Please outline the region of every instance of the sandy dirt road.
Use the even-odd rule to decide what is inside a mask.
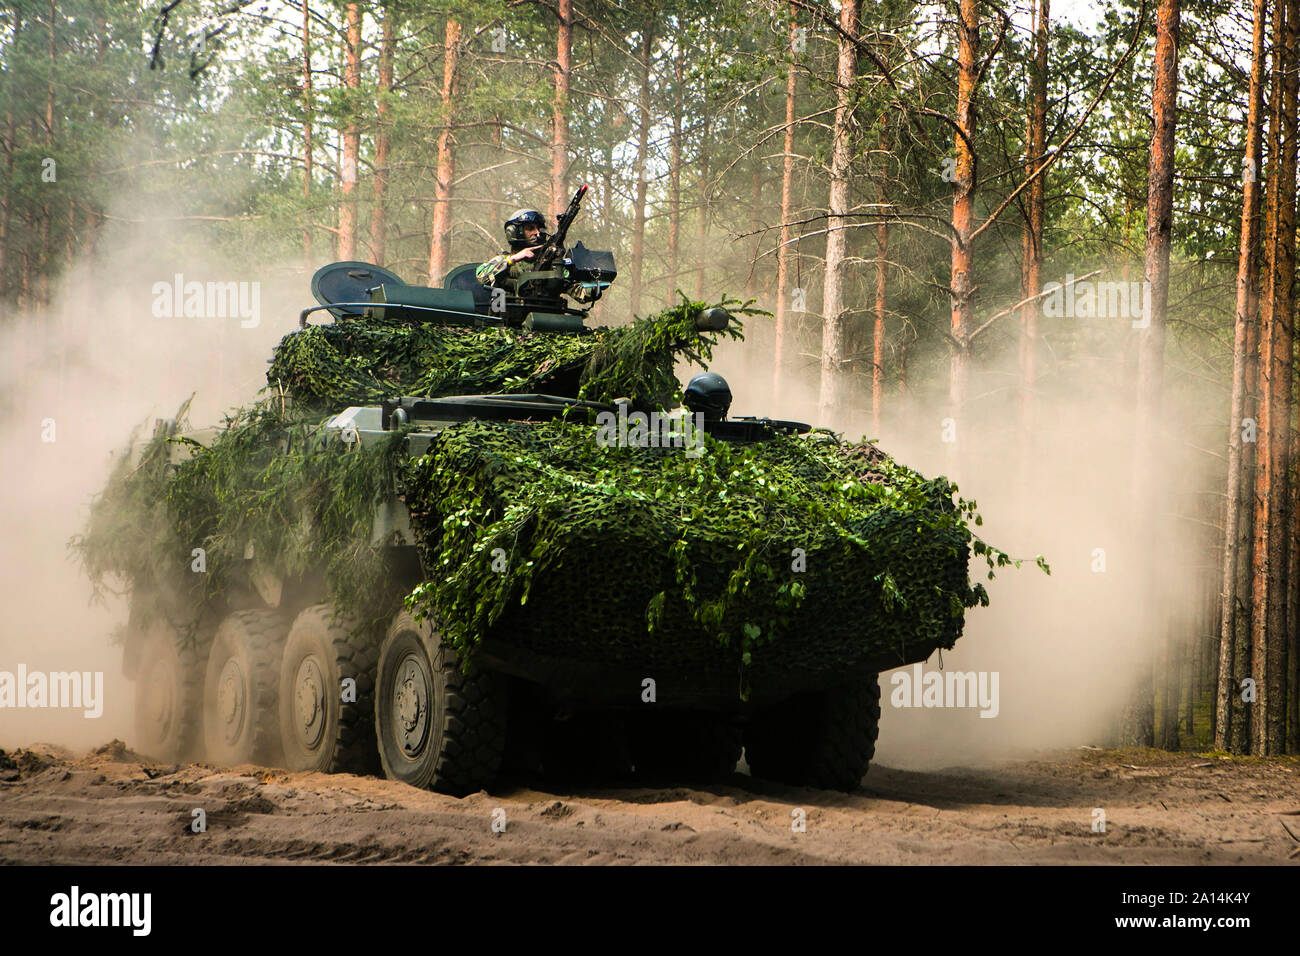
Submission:
[[[0,862],[11,864],[398,863],[647,864],[674,863],[768,864],[1300,864],[1300,759],[1228,760],[1146,751],[1072,751],[982,768],[916,772],[873,766],[858,793],[842,794],[778,786],[738,772],[726,783],[705,788],[588,788],[575,791],[514,782],[458,800],[373,777],[291,773],[266,768],[158,765],[113,742],[80,756],[41,744],[0,756]],[[194,809],[204,810],[207,832],[193,833]],[[1093,832],[1094,809],[1105,810],[1105,832]],[[493,832],[494,811],[504,811],[505,832]],[[794,830],[799,811],[803,811],[804,832]]]

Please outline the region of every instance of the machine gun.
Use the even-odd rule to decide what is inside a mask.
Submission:
[[[539,272],[551,269],[556,259],[564,253],[564,244],[568,229],[580,210],[581,203],[589,187],[584,185],[578,189],[566,210],[557,217],[557,230],[533,257],[533,271]]]
[[[530,260],[531,268],[526,267],[514,282],[515,306],[525,306],[532,311],[544,311],[583,316],[610,285],[617,275],[612,254],[604,251],[588,250],[580,240],[566,257],[565,241],[570,227],[580,211],[581,204],[589,187],[585,184],[577,190],[565,211],[557,216],[557,231],[541,245]],[[567,290],[577,285],[583,286],[587,310],[571,310],[560,296],[573,294]]]

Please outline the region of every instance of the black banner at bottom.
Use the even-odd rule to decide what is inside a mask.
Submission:
[[[198,945],[252,938],[278,941],[371,944],[392,935],[430,944],[447,931],[472,944],[476,937],[498,946],[513,939],[537,944],[539,930],[575,941],[594,929],[611,932],[605,939],[681,941],[711,927],[731,944],[750,938],[770,942],[775,931],[804,935],[814,945],[829,933],[885,931],[926,944],[994,941],[1048,930],[1056,940],[1135,937],[1185,941],[1189,935],[1229,944],[1247,934],[1293,926],[1297,881],[1290,867],[1266,868],[755,867],[591,868],[338,866],[218,867],[19,867],[0,870],[0,939],[15,943],[42,937],[127,946],[154,941]]]

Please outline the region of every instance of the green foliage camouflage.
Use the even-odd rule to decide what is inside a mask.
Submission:
[[[370,545],[375,506],[390,497],[403,456],[402,431],[380,446],[345,445],[316,418],[293,417],[271,398],[235,413],[209,446],[179,435],[186,427],[183,408],[174,421],[163,423],[140,453],[138,462],[123,457],[104,491],[93,503],[87,532],[75,541],[94,583],[107,588],[112,577],[129,584],[137,614],[164,613],[175,626],[192,625],[211,599],[251,587],[252,575],[263,569],[291,579],[320,573],[334,602],[363,621],[379,621],[401,597],[387,574],[383,547]],[[203,549],[203,570],[195,570],[195,549]]]
[[[267,375],[271,388],[281,388],[299,407],[325,410],[369,404],[408,395],[435,397],[466,394],[568,391],[575,382],[582,398],[606,402],[618,397],[632,398],[636,407],[645,410],[670,408],[681,396],[672,370],[678,354],[705,363],[718,336],[740,338],[738,323],[719,333],[699,333],[694,319],[706,305],[683,298],[679,305],[653,316],[638,319],[629,326],[578,333],[536,333],[507,328],[475,328],[352,319],[308,328],[287,335],[276,348]],[[725,299],[719,306],[743,315],[759,312],[745,304]]]
[[[588,661],[735,677],[740,694],[767,675],[869,664],[883,668],[954,645],[967,607],[987,602],[983,587],[967,580],[970,551],[986,556],[991,568],[1011,560],[973,535],[974,504],[954,499],[955,486],[901,467],[871,445],[851,445],[826,432],[735,446],[708,438],[699,458],[673,448],[602,448],[591,423],[470,421],[446,426],[418,460],[406,456],[403,430],[378,445],[344,444],[321,412],[401,394],[533,391],[562,369],[572,373],[584,398],[630,397],[640,407],[665,408],[679,393],[672,362],[682,351],[706,361],[716,336],[694,331],[701,304],[683,300],[679,306],[623,328],[569,336],[350,321],[293,332],[276,349],[267,397],[233,415],[210,443],[182,437],[184,408],[174,422],[162,423],[135,458],[121,461],[78,543],[89,571],[100,585],[115,575],[155,608],[198,607],[248,589],[259,568],[290,580],[320,573],[335,604],[363,621],[381,622],[404,600],[418,614],[434,616],[450,642],[468,656],[487,638]],[[375,507],[400,491],[409,508],[426,579],[407,595],[388,565],[383,544],[371,545]],[[206,551],[205,572],[192,570],[195,548]]]
[[[262,567],[289,578],[321,570],[333,601],[362,620],[379,620],[399,602],[381,548],[370,544],[375,505],[393,494],[403,456],[401,432],[380,450],[323,440],[329,413],[393,396],[525,392],[548,386],[564,373],[576,374],[584,396],[602,400],[621,395],[634,398],[637,406],[664,407],[678,396],[672,369],[677,353],[707,359],[717,335],[739,336],[738,324],[721,333],[697,333],[693,319],[706,305],[684,300],[678,307],[623,327],[578,335],[471,329],[352,320],[290,333],[276,348],[268,375],[268,396],[232,416],[208,445],[183,437],[188,401],[173,420],[161,423],[136,455],[121,457],[103,493],[94,501],[86,533],[73,541],[92,579],[101,589],[125,583],[141,618],[162,612],[175,626],[192,627],[200,609],[218,595],[250,586],[250,574]],[[204,549],[205,571],[192,571],[195,548]],[[751,314],[747,305],[724,300],[736,313]]]
[[[965,608],[988,602],[982,585],[970,585],[967,570],[971,545],[994,565],[1011,560],[972,536],[973,503],[953,502],[954,487],[943,478],[927,480],[868,445],[850,445],[827,433],[734,446],[708,437],[703,455],[695,459],[673,448],[601,448],[590,425],[567,422],[511,423],[476,421],[444,429],[406,477],[407,499],[428,579],[406,599],[414,613],[433,615],[456,648],[470,652],[485,637],[592,662],[737,676],[741,690],[767,676],[879,662],[881,669],[952,646],[961,632]]]
[[[183,403],[174,420],[157,422],[152,437],[140,446],[138,456],[120,454],[103,492],[94,501],[86,531],[71,541],[97,589],[108,589],[114,578],[139,596],[151,595],[154,606],[165,598],[178,598],[176,569],[165,556],[178,553],[174,524],[164,503],[170,471],[168,448],[184,424],[189,402]]]

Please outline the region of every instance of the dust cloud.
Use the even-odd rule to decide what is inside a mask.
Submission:
[[[1170,388],[1162,414],[1162,443],[1139,452],[1161,481],[1158,541],[1135,541],[1135,365],[1137,334],[1126,319],[1069,319],[1068,333],[1095,353],[1069,362],[1050,356],[1043,363],[1034,406],[1034,446],[1022,455],[1014,337],[1018,321],[1010,318],[1000,359],[973,367],[966,410],[954,420],[956,442],[944,442],[944,419],[949,418],[944,362],[902,400],[893,382],[885,395],[879,436],[872,433],[870,386],[855,395],[848,419],[830,424],[849,438],[878,437],[882,448],[923,474],[955,477],[963,497],[976,499],[985,524],[976,530],[984,540],[1025,561],[1020,569],[1005,567],[989,582],[983,558],[971,561],[971,581],[984,581],[991,606],[968,610],[964,634],[953,650],[930,656],[923,670],[998,673],[997,716],[981,717],[979,707],[893,707],[891,697],[909,667],[881,674],[882,716],[877,760],[892,767],[926,769],[1029,757],[1052,748],[1114,745],[1121,711],[1140,671],[1162,653],[1162,640],[1214,626],[1210,600],[1216,586],[1211,513],[1197,523],[1190,495],[1217,508],[1215,458],[1192,446],[1223,447],[1225,397],[1208,386]],[[712,366],[732,384],[734,415],[756,414],[818,423],[817,358],[801,355],[774,399],[768,355],[745,344],[725,343]],[[770,332],[754,319],[748,337],[771,341]],[[1050,577],[1034,566],[1040,553],[1052,568]]]
[[[80,708],[0,709],[0,749],[42,741],[75,748],[101,744],[112,737],[134,740],[131,685],[121,673],[121,650],[111,639],[127,618],[126,601],[115,596],[93,603],[90,583],[67,542],[85,528],[89,502],[103,487],[114,460],[137,427],[147,437],[156,418],[172,418],[183,401],[194,394],[189,418],[196,425],[217,424],[228,409],[247,403],[265,383],[266,361],[275,342],[295,324],[310,272],[302,269],[241,268],[187,230],[109,226],[92,261],[83,261],[59,281],[48,311],[7,315],[0,328],[0,473],[5,489],[0,501],[0,580],[5,581],[5,609],[0,618],[0,672],[103,672],[102,716],[90,719]],[[155,284],[174,285],[179,274],[184,282],[259,282],[257,325],[229,305],[224,316],[156,317]]]

